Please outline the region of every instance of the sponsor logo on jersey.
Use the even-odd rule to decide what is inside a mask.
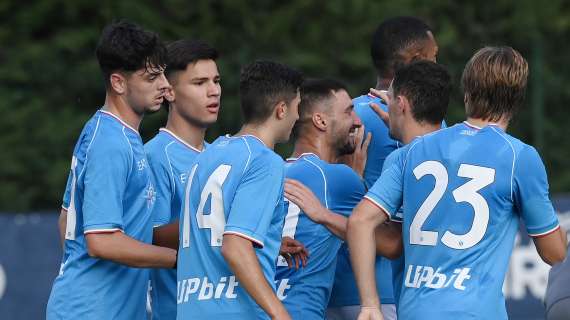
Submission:
[[[441,273],[441,267],[434,268],[430,266],[408,265],[404,285],[409,288],[418,288],[425,287],[433,289],[438,289],[450,287],[450,286],[458,290],[464,291],[466,289],[465,282],[471,278],[470,272],[471,268],[457,268],[450,274]]]
[[[185,279],[177,282],[177,304],[188,302],[190,296],[196,296],[197,300],[202,300],[219,299],[223,298],[228,299],[233,299],[237,298],[236,288],[240,285],[234,276],[223,276],[218,282],[214,283],[206,277],[200,278],[193,278]]]

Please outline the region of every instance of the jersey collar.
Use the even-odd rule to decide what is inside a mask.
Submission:
[[[162,132],[163,132],[169,135],[177,141],[187,147],[196,152],[200,153],[204,150],[203,149],[201,150],[191,145],[182,139],[171,131],[166,128],[160,128],[159,131]]]
[[[306,156],[314,156],[320,159],[315,153],[307,152],[309,153],[303,153],[297,157],[291,157],[286,159],[287,162],[291,162],[296,161]]]
[[[139,134],[139,132],[128,124],[118,116],[108,111],[102,109],[98,110],[102,113],[112,117],[113,118],[119,122],[124,126],[136,133],[138,136]]]

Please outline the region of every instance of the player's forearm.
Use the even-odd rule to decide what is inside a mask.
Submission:
[[[346,240],[346,235],[348,220],[347,218],[339,214],[330,211],[326,209],[325,210],[322,215],[320,223],[324,226],[331,232],[335,235],[343,240]]]
[[[179,245],[179,224],[177,219],[177,221],[164,225],[153,228],[153,244],[158,246],[170,248],[177,250]]]
[[[177,251],[172,249],[156,246],[135,240],[121,232],[113,232],[115,233],[86,234],[87,245],[90,256],[111,261],[132,267],[143,268],[171,268],[175,266]]]
[[[363,202],[360,203],[348,220],[347,240],[349,245],[350,257],[361,300],[361,305],[369,307],[380,307],[380,300],[376,290],[375,267],[375,232],[376,226],[371,220],[367,218],[365,212],[359,210]]]
[[[288,319],[288,314],[284,307],[277,297],[265,278],[260,266],[251,241],[236,235],[224,235],[222,249],[222,254],[237,278],[240,284],[264,311],[272,318],[284,319]]]
[[[402,255],[403,249],[403,244],[401,232],[401,224],[394,222],[387,222],[378,226],[375,231],[376,253],[385,257],[389,259],[394,259],[398,258]]]
[[[58,219],[58,225],[61,244],[63,249],[65,245],[65,235],[67,223],[67,210],[62,208],[60,212],[60,215]]]

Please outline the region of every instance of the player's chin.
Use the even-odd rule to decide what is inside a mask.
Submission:
[[[162,105],[162,101],[159,103],[152,104],[145,109],[145,112],[148,113],[154,113],[160,110]]]

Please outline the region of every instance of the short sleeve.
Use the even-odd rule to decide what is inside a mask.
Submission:
[[[549,197],[549,189],[546,171],[544,166],[536,150],[529,146],[525,146],[519,154],[515,164],[513,182],[513,194],[515,205],[525,223],[529,235],[533,237],[543,236],[556,230],[559,226],[558,219]]]
[[[237,188],[234,198],[232,202],[225,229],[224,234],[236,234],[249,239],[258,246],[263,247],[265,237],[268,230],[276,208],[283,197],[284,167],[283,163],[270,158],[266,154],[253,158],[240,183]]]
[[[84,177],[83,223],[84,233],[114,230],[123,230],[123,201],[130,169],[130,162],[131,158],[130,149],[122,148],[116,141],[114,145],[109,141],[94,141],[87,155],[87,160],[85,164]]]
[[[172,173],[167,158],[154,155],[150,153],[147,155],[155,186],[156,194],[156,199],[152,211],[152,219],[154,228],[155,227],[170,223],[172,213],[172,204],[174,193],[174,185]]]
[[[402,206],[403,196],[403,172],[404,168],[403,163],[404,150],[408,148],[402,148],[391,153],[386,159],[381,176],[378,179],[369,190],[364,197],[389,214],[389,219],[402,220],[398,216],[398,212]]]

